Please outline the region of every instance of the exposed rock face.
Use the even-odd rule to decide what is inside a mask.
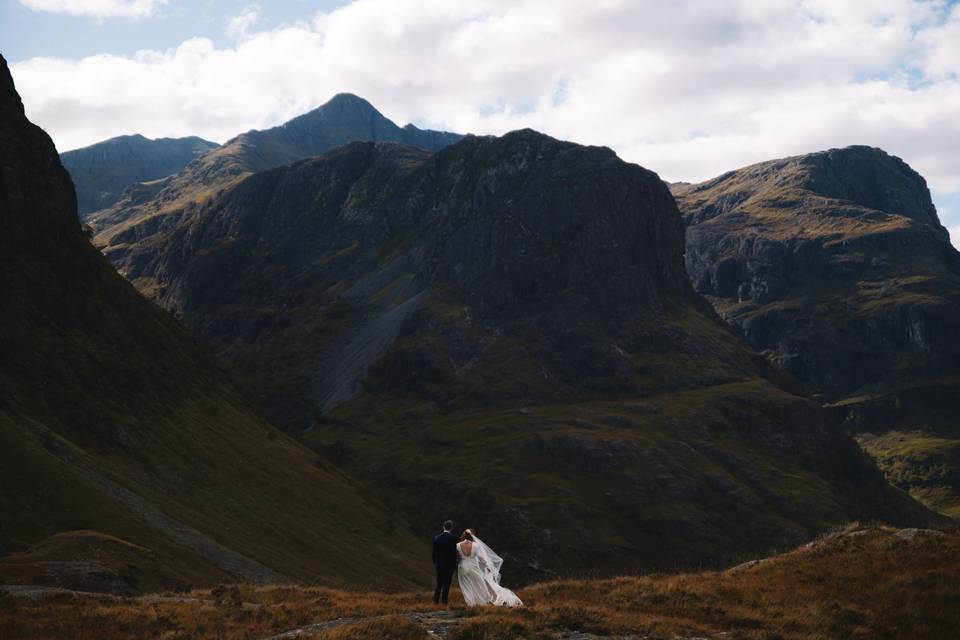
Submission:
[[[137,183],[157,180],[179,172],[189,163],[218,146],[217,144],[198,137],[147,139],[140,134],[115,137],[89,146],[60,154],[61,163],[69,172],[76,189],[79,213],[82,219],[91,213],[111,206],[119,200],[127,188]]]
[[[454,511],[461,525],[482,527],[523,578],[540,578],[564,571],[622,572],[644,567],[712,562],[803,537],[833,522],[859,517],[907,520],[930,517],[887,485],[851,440],[832,431],[816,405],[785,390],[775,370],[746,348],[693,291],[683,270],[684,232],[674,200],[656,174],[621,161],[608,149],[577,146],[527,130],[496,138],[470,137],[435,154],[395,144],[354,143],[307,161],[254,174],[182,216],[127,252],[128,276],[244,374],[269,416],[342,465],[413,522],[430,523]]]
[[[256,174],[204,206],[192,209],[167,236],[131,248],[128,277],[185,321],[196,334],[231,352],[259,343],[262,331],[298,331],[305,304],[318,304],[317,319],[331,306],[344,306],[379,330],[367,333],[367,323],[348,327],[364,336],[363,343],[417,323],[431,304],[454,304],[457,317],[445,342],[476,341],[459,334],[468,318],[512,327],[528,341],[550,339],[543,352],[568,351],[535,370],[524,394],[540,400],[567,398],[589,387],[597,376],[621,391],[648,392],[629,375],[629,351],[640,347],[631,331],[639,315],[665,313],[681,303],[697,307],[682,267],[683,228],[669,193],[653,174],[619,160],[608,150],[561,143],[531,131],[519,131],[500,139],[472,137],[436,157],[410,147],[355,143],[315,160]],[[754,367],[748,352],[736,350],[730,357],[741,370]],[[730,373],[714,374],[707,368],[691,375],[698,380],[728,381]],[[312,410],[295,422],[282,419],[292,427],[308,423]],[[327,353],[321,339],[303,348]],[[446,344],[449,349],[473,355],[466,345]],[[270,317],[251,295],[263,297]],[[277,404],[290,407],[291,397]]]
[[[951,439],[960,435],[941,415],[956,415],[960,404],[960,259],[939,221],[923,178],[899,159],[869,147],[850,147],[752,165],[697,185],[674,185],[674,190],[688,226],[686,265],[696,289],[707,296],[722,316],[741,331],[748,342],[827,400],[834,401],[852,429],[870,431],[931,429]],[[960,509],[960,491],[947,488],[953,496],[937,506]],[[919,398],[938,398],[939,410],[923,409]],[[905,489],[921,488],[914,482],[899,482]],[[947,385],[953,392],[933,393]]]
[[[5,61],[0,57],[0,299],[0,494],[4,545],[18,551],[61,531],[95,529],[150,550],[152,564],[180,583],[206,584],[236,577],[254,580],[288,578],[409,586],[426,581],[429,572],[402,558],[426,552],[400,525],[382,545],[358,539],[356,531],[378,531],[391,516],[370,502],[321,457],[283,436],[256,415],[235,385],[168,315],[137,293],[84,237],[78,220],[73,187],[49,137],[26,118]],[[159,586],[155,575],[139,575],[124,583],[131,590]],[[337,564],[343,552],[359,559],[354,567]],[[18,565],[16,553],[5,559],[5,567]],[[61,554],[55,561],[71,562]]]
[[[885,382],[894,384],[939,371],[960,371],[960,259],[938,219],[924,181],[903,162],[876,149],[853,147],[753,165],[701,184],[674,189],[688,225],[686,265],[696,289],[711,298],[720,314],[740,329],[749,342],[820,393],[836,398]]]
[[[132,244],[146,239],[171,224],[186,210],[252,173],[318,155],[335,147],[354,141],[385,141],[402,143],[429,151],[435,151],[461,139],[459,134],[419,129],[411,124],[401,128],[378,112],[369,102],[351,94],[338,94],[327,103],[280,126],[265,130],[253,130],[239,135],[156,186],[148,185],[128,193],[111,208],[91,217],[90,222],[97,233],[97,242],[122,273],[127,269],[127,251]]]

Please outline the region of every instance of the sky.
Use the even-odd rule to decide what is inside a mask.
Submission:
[[[529,126],[559,138],[611,147],[623,158],[658,172],[665,180],[699,181],[753,162],[850,144],[874,145],[904,159],[927,179],[943,222],[960,247],[960,7],[957,0],[545,0],[262,0],[0,0],[0,51],[9,61],[29,117],[49,132],[62,152],[130,132],[152,137],[198,135],[220,143],[248,129],[273,126],[322,104],[338,92],[356,92],[397,123],[480,134],[499,134]]]

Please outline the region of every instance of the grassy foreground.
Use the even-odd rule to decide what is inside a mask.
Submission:
[[[453,640],[568,637],[569,632],[578,631],[601,637],[792,639],[878,638],[915,639],[950,637],[960,625],[960,529],[937,533],[852,526],[792,552],[725,571],[621,578],[598,581],[557,581],[534,586],[518,592],[526,604],[524,609],[463,609],[458,593],[454,595],[454,610],[442,631]],[[260,638],[322,622],[348,618],[303,636],[333,639],[402,638],[427,639],[434,609],[427,593],[364,593],[295,586],[256,587],[238,586],[188,593],[128,598],[61,593],[31,598],[0,594],[0,638]]]

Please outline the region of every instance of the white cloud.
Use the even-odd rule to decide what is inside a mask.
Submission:
[[[960,225],[949,228],[950,238],[951,236],[951,241],[954,247],[960,250]]]
[[[160,6],[167,4],[168,0],[18,0],[21,4],[33,10],[46,12],[89,17],[100,19],[117,17],[134,19],[152,16]]]
[[[247,35],[259,21],[262,16],[262,11],[259,5],[253,4],[245,7],[240,13],[229,20],[225,29],[225,34],[230,37],[242,39],[247,37]]]
[[[97,56],[77,60],[37,58],[14,64],[14,73],[31,118],[49,130],[62,150],[134,130],[151,136],[198,134],[220,142],[240,131],[274,125],[324,102],[338,91],[351,91],[367,98],[394,120],[459,131],[499,133],[526,125],[574,141],[611,146],[624,158],[656,170],[666,179],[700,180],[750,162],[834,146],[870,143],[900,156],[925,175],[936,193],[960,192],[960,61],[960,8],[935,0],[872,0],[850,4],[824,0],[678,0],[674,2],[611,0],[488,0],[475,2],[359,0],[313,19],[274,30],[254,31],[259,8],[250,6],[227,26],[237,41],[223,49],[204,39],[192,39],[168,51],[142,51],[131,57]]]

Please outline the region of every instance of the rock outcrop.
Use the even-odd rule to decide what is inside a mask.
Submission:
[[[116,137],[82,148],[60,154],[61,162],[70,174],[77,194],[79,216],[83,218],[94,212],[114,205],[121,197],[126,189],[138,183],[155,181],[179,172],[189,163],[218,146],[214,143],[198,137],[147,139],[140,134]]]
[[[885,384],[896,384],[941,372],[960,372],[960,255],[951,247],[947,232],[940,224],[924,181],[903,162],[876,149],[853,147],[753,165],[701,184],[674,189],[688,226],[686,264],[696,290],[710,298],[723,317],[740,329],[749,343],[815,390],[833,399]]]

